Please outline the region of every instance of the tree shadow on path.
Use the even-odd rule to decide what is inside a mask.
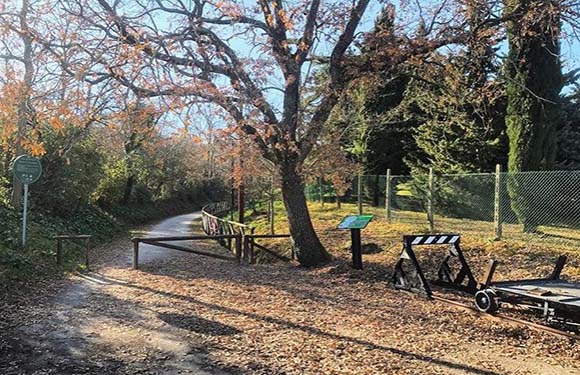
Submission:
[[[108,282],[126,287],[159,295],[170,299],[179,300],[206,308],[233,315],[238,315],[287,328],[302,331],[316,336],[345,341],[388,353],[394,354],[409,360],[421,361],[426,363],[435,364],[450,369],[463,371],[474,374],[483,375],[500,375],[500,373],[467,365],[461,364],[419,353],[415,353],[392,347],[377,344],[366,340],[328,332],[312,326],[292,322],[274,317],[257,314],[199,300],[193,297],[176,294],[130,283],[122,282],[104,277],[103,280]]]

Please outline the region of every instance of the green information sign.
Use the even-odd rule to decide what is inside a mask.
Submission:
[[[14,175],[21,183],[25,185],[29,185],[34,183],[38,181],[41,176],[42,172],[42,166],[39,159],[31,157],[27,155],[22,155],[17,158],[14,163],[13,170]]]
[[[374,215],[351,215],[345,217],[338,226],[338,229],[365,229],[368,224],[374,217]]]

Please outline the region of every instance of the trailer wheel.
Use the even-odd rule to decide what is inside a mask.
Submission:
[[[497,297],[495,293],[491,290],[480,290],[475,295],[475,303],[478,310],[482,312],[488,313],[492,313],[498,310],[499,307],[497,301]]]

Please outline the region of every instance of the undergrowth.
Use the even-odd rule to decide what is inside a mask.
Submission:
[[[21,246],[22,214],[13,209],[0,205],[0,300],[16,295],[22,289],[74,270],[83,269],[84,244],[73,241],[63,241],[63,265],[56,266],[56,235],[92,235],[91,242],[93,246],[109,241],[115,236],[127,233],[130,226],[145,223],[198,209],[199,205],[181,201],[161,201],[128,206],[119,206],[105,210],[96,206],[88,206],[80,209],[68,217],[61,217],[49,214],[34,207],[29,210],[27,244],[25,249]]]

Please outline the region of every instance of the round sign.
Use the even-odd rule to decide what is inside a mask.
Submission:
[[[32,184],[38,181],[42,173],[42,166],[39,159],[31,157],[27,155],[20,155],[14,162],[13,171],[16,178],[22,183],[26,185]]]

